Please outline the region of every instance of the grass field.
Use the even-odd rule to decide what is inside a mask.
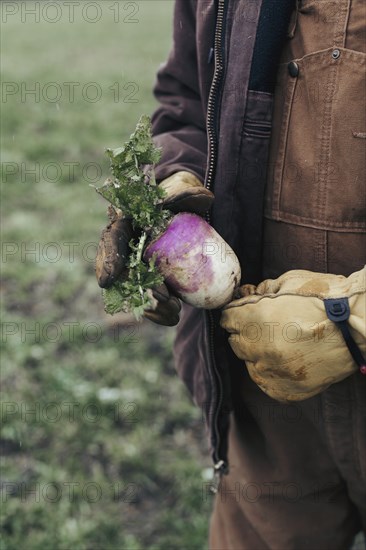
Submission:
[[[106,219],[106,205],[88,185],[102,183],[109,170],[103,153],[105,146],[118,146],[130,135],[141,113],[151,113],[156,106],[151,91],[158,66],[165,60],[171,44],[172,0],[143,0],[135,2],[84,2],[66,3],[2,2],[2,59],[1,138],[2,164],[2,441],[1,549],[22,549],[182,549],[205,548],[211,501],[201,494],[210,464],[202,419],[175,373],[171,350],[175,331],[144,323],[140,325],[125,315],[106,317],[94,276],[93,263],[96,243]]]

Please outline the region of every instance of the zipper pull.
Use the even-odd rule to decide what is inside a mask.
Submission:
[[[214,49],[215,48],[211,47],[209,53],[207,63],[210,64],[212,63],[214,56]]]
[[[220,460],[214,465],[213,470],[213,476],[210,487],[210,491],[214,494],[218,492],[221,479],[222,475],[227,472],[227,466],[225,462],[226,461]]]

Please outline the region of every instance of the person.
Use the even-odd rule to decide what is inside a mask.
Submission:
[[[164,154],[156,170],[157,180],[167,188],[166,208],[206,213],[209,221],[237,254],[242,268],[241,295],[221,311],[207,311],[183,305],[174,351],[178,371],[207,420],[214,469],[220,478],[210,525],[210,549],[261,550],[348,549],[358,531],[366,531],[366,469],[365,284],[366,237],[365,170],[365,6],[363,0],[314,1],[310,0],[175,0],[174,44],[167,62],[159,69],[154,92],[160,104],[153,116],[153,135]],[[180,303],[165,287],[157,309],[145,315],[158,323],[175,325],[179,319]],[[97,263],[97,279],[107,286],[120,275],[103,252],[102,242]],[[121,246],[124,220],[107,227],[110,248]]]

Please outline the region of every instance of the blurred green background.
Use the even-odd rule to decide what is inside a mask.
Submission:
[[[205,548],[211,502],[204,491],[211,466],[202,419],[175,372],[172,357],[173,330],[138,322],[124,315],[109,317],[104,314],[100,292],[95,282],[93,261],[100,232],[106,222],[106,204],[88,185],[100,185],[109,172],[103,148],[119,146],[131,134],[141,113],[151,113],[156,106],[151,90],[159,64],[165,60],[171,45],[173,0],[143,0],[131,2],[1,2],[2,89],[1,105],[2,199],[2,368],[1,549],[130,549]]]

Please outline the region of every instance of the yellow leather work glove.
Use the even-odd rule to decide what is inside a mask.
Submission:
[[[297,270],[289,271],[275,280],[266,280],[256,287],[247,284],[240,288],[240,292],[243,297],[233,301],[224,308],[221,320],[221,326],[230,333],[229,342],[236,355],[245,362],[251,377],[263,391],[273,398],[282,401],[303,400],[319,393],[330,385],[343,379],[357,370],[357,366],[346,344],[340,328],[328,318],[324,300],[334,298],[348,298],[350,314],[347,324],[350,332],[359,349],[364,355],[366,348],[366,267],[348,277]]]
[[[129,254],[129,243],[134,235],[130,220],[124,217],[122,212],[110,207],[108,211],[110,222],[102,232],[98,247],[95,265],[96,276],[99,286],[103,288],[108,288],[117,280],[123,280],[129,275],[125,265]],[[170,210],[174,213],[181,212],[190,212],[202,215],[209,209],[214,199],[214,195],[202,185],[196,176],[189,172],[181,171],[162,181],[159,185],[164,188],[166,195],[163,201],[163,207]],[[167,326],[173,326],[178,323],[181,306],[178,298],[169,294],[168,287],[164,284],[153,290],[154,298],[158,301],[155,310],[146,310],[143,316],[156,323]]]

